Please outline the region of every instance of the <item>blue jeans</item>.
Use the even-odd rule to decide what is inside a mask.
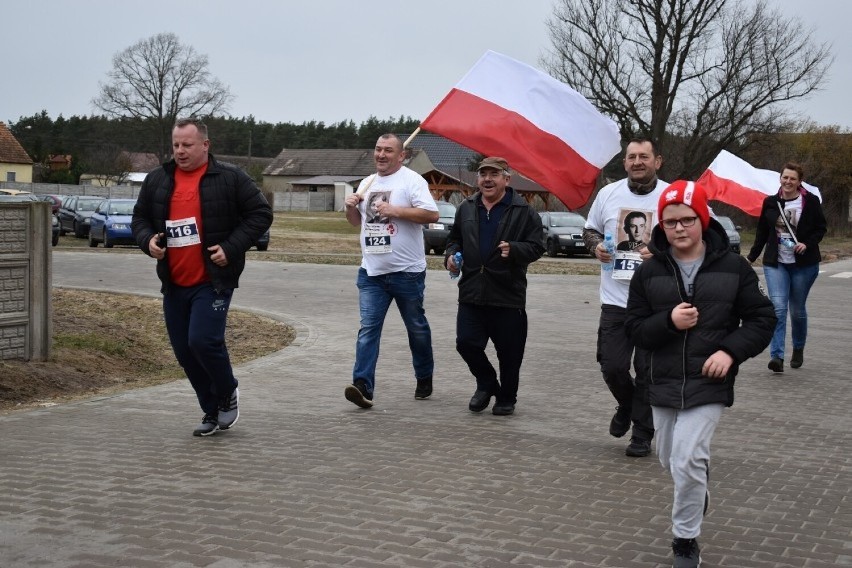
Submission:
[[[375,386],[375,370],[378,358],[383,325],[390,303],[394,300],[407,330],[409,346],[412,354],[415,379],[432,378],[434,365],[430,327],[423,310],[426,272],[396,272],[375,276],[369,276],[364,268],[360,268],[357,277],[357,286],[359,290],[360,325],[356,344],[356,357],[353,372],[353,381],[365,380],[368,392],[372,393]]]
[[[238,384],[233,372],[225,342],[225,327],[233,290],[227,289],[217,292],[210,283],[190,287],[170,286],[163,299],[165,323],[174,353],[195,391],[202,410],[207,414],[217,415],[219,399],[231,394]]]
[[[778,321],[770,345],[770,357],[784,360],[785,348],[786,324],[788,309],[790,313],[792,337],[792,344],[794,349],[804,349],[807,335],[807,319],[806,302],[809,292],[819,273],[819,264],[801,267],[794,264],[778,263],[778,267],[764,266],[764,274],[769,296],[773,304]]]

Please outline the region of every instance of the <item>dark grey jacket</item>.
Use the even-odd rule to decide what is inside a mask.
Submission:
[[[704,260],[695,277],[692,300],[687,298],[679,270],[672,256],[664,231],[659,225],[654,228],[649,246],[654,257],[643,262],[631,279],[625,326],[627,333],[639,347],[649,352],[644,362],[651,405],[683,409],[705,404],[720,403],[731,406],[734,400],[734,382],[740,363],[759,354],[768,346],[774,332],[776,317],[772,303],[760,288],[757,276],[745,258],[730,251],[725,231],[715,219],[711,219],[709,228],[702,235],[707,246]],[[700,373],[707,358],[720,349],[731,355],[735,362],[724,381],[711,380]],[[678,304],[689,301],[699,310],[698,325],[688,330],[677,330],[671,320],[671,311]]]
[[[453,227],[448,237],[445,259],[461,249],[463,257],[462,276],[459,282],[459,302],[491,306],[518,308],[525,308],[527,280],[526,276],[527,266],[541,257],[545,249],[541,217],[510,186],[506,191],[511,193],[511,201],[498,226],[494,242],[505,241],[510,242],[510,255],[503,259],[497,246],[487,254],[486,261],[482,263],[479,238],[479,206],[482,195],[478,192],[464,200],[457,210]]]
[[[201,249],[208,274],[215,289],[237,289],[239,278],[245,266],[245,253],[264,233],[270,226],[273,218],[272,209],[254,182],[245,172],[234,165],[218,161],[210,154],[207,169],[199,184],[202,216],[201,223],[203,240]],[[148,174],[143,182],[133,213],[132,232],[139,247],[149,256],[149,242],[154,235],[164,232],[174,186],[175,161],[171,160]],[[162,283],[161,291],[165,293],[171,282],[167,258],[157,261],[157,274]],[[229,260],[227,266],[219,267],[210,260],[210,253],[207,248],[217,244],[221,246]]]

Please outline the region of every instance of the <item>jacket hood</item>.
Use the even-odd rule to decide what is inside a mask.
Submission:
[[[722,226],[715,218],[711,217],[709,225],[702,235],[706,245],[705,258],[714,258],[723,254],[730,249],[730,244],[726,231]],[[653,228],[651,241],[648,245],[649,250],[657,257],[662,258],[671,254],[671,246],[666,237],[664,230],[659,223]]]

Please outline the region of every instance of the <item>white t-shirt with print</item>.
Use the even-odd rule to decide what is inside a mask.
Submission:
[[[387,200],[392,206],[413,207],[437,212],[437,206],[429,191],[425,178],[405,166],[389,176],[371,176],[362,181],[358,189],[370,182],[369,188],[358,206],[362,217],[360,240],[362,255],[361,267],[365,268],[370,277],[395,272],[420,272],[426,270],[426,263],[421,224],[397,218],[386,219],[376,216],[369,208],[370,204],[379,200]]]
[[[776,227],[778,243],[778,262],[786,264],[795,264],[796,261],[794,252],[792,248],[788,248],[780,242],[784,239],[792,239],[792,236],[783,220],[779,217]],[[796,230],[803,206],[801,194],[796,199],[783,202],[784,215],[794,231]]]
[[[602,233],[611,232],[616,244],[630,239],[623,227],[627,216],[634,212],[644,213],[646,219],[645,228],[646,239],[650,239],[650,232],[657,223],[657,210],[659,198],[662,192],[669,184],[660,180],[652,191],[645,195],[637,195],[629,191],[626,178],[603,187],[599,192],[589,212],[585,227]],[[600,300],[602,304],[614,305],[626,308],[629,289],[629,276],[633,276],[631,271],[625,279],[625,271],[621,270],[617,273],[623,279],[613,279],[613,271],[603,270],[603,264],[601,269]],[[630,262],[629,266],[637,268],[641,262]]]

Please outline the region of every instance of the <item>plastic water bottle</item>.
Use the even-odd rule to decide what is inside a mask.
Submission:
[[[461,269],[463,262],[462,254],[459,250],[459,252],[454,253],[453,257],[457,270],[456,272],[450,271],[450,279],[455,279],[459,277],[461,273]]]
[[[604,238],[603,244],[606,251],[611,255],[613,255],[615,251],[615,246],[613,236],[611,232],[606,232]],[[613,258],[611,261],[602,265],[603,271],[611,271],[613,268]]]
[[[785,247],[789,249],[793,249],[794,248],[796,243],[791,239],[787,237],[785,237],[781,239],[781,244]]]

